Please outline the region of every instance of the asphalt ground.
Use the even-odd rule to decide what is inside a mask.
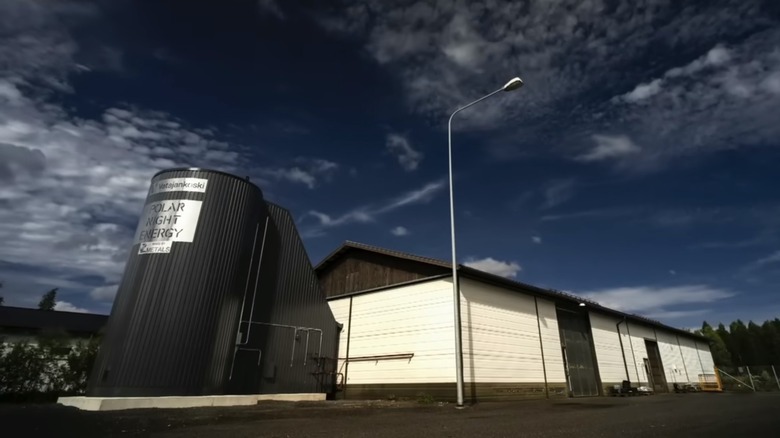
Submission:
[[[381,437],[679,437],[780,437],[780,393],[693,393],[621,398],[606,397],[581,399],[543,400],[477,404],[458,411],[452,404],[377,401],[373,402],[262,402],[256,406],[225,408],[155,409],[102,412],[87,412],[57,405],[0,405],[0,437],[94,437],[135,436],[166,437]]]

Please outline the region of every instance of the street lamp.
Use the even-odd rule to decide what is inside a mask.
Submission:
[[[448,150],[449,172],[449,185],[451,232],[452,266],[455,337],[456,371],[457,391],[457,408],[462,408],[464,404],[463,369],[462,344],[461,337],[461,320],[460,295],[457,268],[455,236],[454,196],[453,187],[452,156],[452,122],[454,115],[502,91],[512,91],[522,87],[524,83],[518,76],[509,81],[501,88],[470,103],[454,111],[449,118],[448,127]]]

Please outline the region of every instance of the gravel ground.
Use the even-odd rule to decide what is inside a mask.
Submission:
[[[780,393],[738,394],[734,393],[712,394],[699,393],[661,395],[646,397],[569,399],[552,401],[536,400],[506,403],[484,403],[457,410],[450,404],[419,404],[412,402],[265,402],[253,407],[130,410],[110,412],[86,412],[57,405],[0,405],[0,421],[4,437],[26,436],[97,437],[128,436],[183,437],[381,437],[575,437],[749,437],[780,436]]]

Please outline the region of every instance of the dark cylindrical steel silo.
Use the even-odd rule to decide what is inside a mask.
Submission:
[[[261,190],[246,180],[221,172],[196,169],[176,169],[163,171],[155,175],[136,231],[134,243],[117,294],[97,361],[93,369],[87,392],[88,396],[143,396],[223,394],[225,390],[236,340],[239,316],[253,268],[257,264],[252,259],[260,245],[258,231],[268,214]]]

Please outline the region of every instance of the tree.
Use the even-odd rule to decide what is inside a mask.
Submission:
[[[0,306],[3,306],[4,302],[4,297],[0,296]],[[2,281],[1,283],[0,281],[0,289],[2,289],[3,285]]]
[[[705,321],[702,326],[701,333],[704,336],[708,338],[711,351],[715,364],[720,367],[730,367],[732,364],[731,355],[724,341],[718,333]]]
[[[48,292],[43,295],[40,302],[39,301],[38,308],[41,310],[45,310],[49,311],[54,310],[56,303],[56,295],[59,288],[54,288]]]

